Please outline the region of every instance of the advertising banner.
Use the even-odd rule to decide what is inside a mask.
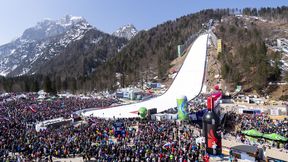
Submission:
[[[188,107],[187,102],[187,97],[185,96],[180,96],[182,97],[178,97],[177,101],[178,115],[178,119],[180,120],[184,120],[188,119],[188,110],[186,109],[188,109],[187,105]]]

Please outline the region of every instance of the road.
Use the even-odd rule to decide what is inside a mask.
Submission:
[[[194,42],[188,53],[188,54],[182,66],[169,89],[162,95],[158,97],[145,101],[133,104],[114,107],[103,109],[88,111],[83,113],[84,116],[89,116],[91,115],[95,117],[108,118],[129,118],[138,116],[137,112],[140,107],[146,107],[147,109],[156,108],[158,112],[166,110],[170,108],[177,107],[176,98],[183,95],[187,96],[187,99],[190,100],[194,98],[201,92],[203,80],[205,69],[207,49],[208,34],[203,34],[198,37]]]

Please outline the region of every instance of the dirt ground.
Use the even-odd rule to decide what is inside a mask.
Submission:
[[[272,92],[270,96],[271,96],[271,99],[275,100],[279,100],[279,98],[283,95],[288,95],[288,85],[278,85],[280,86],[275,86],[275,88],[273,92]]]

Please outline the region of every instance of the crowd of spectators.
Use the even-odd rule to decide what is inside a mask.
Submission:
[[[242,121],[241,125],[241,129],[247,130],[252,129],[256,129],[260,132],[265,133],[275,133],[288,138],[288,121],[287,119],[283,120],[274,120],[270,119],[268,115],[265,114],[257,115],[244,114],[239,117],[240,122],[241,121]]]
[[[69,118],[73,112],[83,109],[90,108],[100,108],[107,107],[119,101],[113,98],[103,98],[99,99],[95,98],[88,98],[83,99],[79,97],[71,97],[67,98],[65,97],[61,98],[51,97],[44,99],[37,99],[37,95],[33,94],[26,94],[25,97],[15,97],[9,100],[6,99],[5,101],[0,103],[0,107],[1,111],[0,113],[0,117],[7,119],[10,121],[16,118],[18,120],[25,123],[36,123],[34,122],[60,117]]]
[[[9,94],[1,96],[0,107],[0,157],[3,157],[3,155],[7,155],[8,152],[14,152],[32,147],[31,143],[36,142],[38,146],[38,144],[49,138],[55,138],[52,140],[56,140],[57,134],[62,132],[55,132],[55,134],[46,136],[43,134],[35,132],[35,124],[40,121],[57,118],[59,117],[70,118],[72,113],[78,110],[89,108],[101,108],[109,106],[112,104],[117,102],[117,100],[113,98],[105,98],[99,99],[95,98],[91,99],[82,99],[79,97],[72,97],[66,98],[52,97],[46,96],[49,98],[39,99],[37,98],[37,94],[32,93],[22,94],[23,95],[15,94]],[[39,136],[39,139],[35,138]],[[27,142],[31,144],[25,145],[28,143]]]
[[[14,97],[11,95],[1,98],[0,107],[0,161],[10,160],[19,161],[39,161],[40,159],[51,162],[53,158],[82,157],[87,161],[94,159],[101,161],[186,161],[207,160],[205,146],[195,142],[199,139],[201,130],[194,124],[181,124],[176,121],[155,121],[135,119],[122,119],[126,129],[125,134],[118,136],[114,136],[113,124],[116,120],[109,120],[90,117],[78,123],[74,123],[53,127],[37,132],[34,127],[36,122],[59,117],[70,118],[73,112],[87,108],[100,108],[107,107],[118,101],[112,98],[92,99],[82,99],[78,97],[62,98],[57,97],[48,99],[38,100],[36,94],[26,94],[25,97]],[[230,133],[236,137],[240,133],[235,126],[239,126],[239,130],[257,129],[263,133],[277,133],[288,138],[287,126],[287,120],[281,121],[271,121],[267,115],[263,114],[256,116],[245,114],[237,114],[233,112],[228,112],[226,118],[225,133]],[[200,100],[189,104],[195,110],[199,110],[204,106]],[[166,112],[177,112],[177,109],[172,109]]]
[[[225,133],[227,133],[235,137],[238,142],[242,142],[246,144],[252,144],[265,145],[269,147],[273,147],[282,148],[286,150],[288,150],[288,143],[283,142],[279,141],[269,141],[266,139],[262,138],[258,138],[253,142],[248,139],[250,138],[248,138],[241,133],[242,131],[247,130],[255,129],[260,132],[264,134],[268,134],[275,133],[287,138],[288,138],[288,121],[287,119],[281,120],[272,120],[268,115],[263,113],[261,114],[256,115],[250,114],[238,114],[234,112],[229,111],[227,114],[226,118],[227,121],[225,125]]]
[[[124,136],[114,137],[113,126],[114,120],[109,120],[94,118],[90,118],[83,121],[79,124],[72,124],[53,127],[37,132],[34,127],[36,122],[60,117],[69,118],[73,112],[86,108],[97,107],[106,107],[118,101],[114,99],[83,99],[74,97],[66,98],[51,98],[38,100],[36,94],[26,94],[19,98],[17,94],[13,94],[2,98],[0,105],[0,161],[8,160],[21,161],[39,161],[40,159],[48,161],[52,161],[53,157],[62,158],[80,156],[87,160],[92,159],[114,161],[122,161],[126,160],[135,161],[158,161],[159,159],[163,161],[169,160],[178,161],[194,161],[206,153],[203,145],[197,145],[195,139],[200,136],[200,129],[190,126],[184,126],[179,124],[175,121],[167,121],[163,122],[155,121],[141,121],[138,119],[124,119],[123,121],[127,130]],[[137,129],[130,129],[133,125]]]
[[[230,130],[236,128],[237,125],[239,130],[246,130],[255,129],[262,133],[266,134],[275,133],[287,138],[288,138],[288,119],[280,120],[272,120],[268,115],[263,113],[261,114],[256,115],[250,114],[238,114],[234,112],[227,112],[227,116],[226,117],[229,122],[226,122],[226,128]]]
[[[0,145],[0,160],[9,159],[14,159],[20,161],[24,159],[30,161],[34,160],[36,161],[43,160],[52,161],[53,157],[59,158],[63,158],[79,156],[88,161],[92,160],[105,161],[160,161],[195,161],[205,157],[205,146],[196,143],[196,138],[200,136],[200,129],[187,125],[179,124],[175,121],[144,121],[137,119],[123,119],[126,129],[126,133],[122,135],[114,136],[113,124],[116,120],[109,120],[94,118],[89,118],[86,122],[76,125],[69,125],[58,127],[53,127],[48,130],[37,132],[33,129],[25,128],[24,126],[20,127],[16,126],[14,130],[10,128],[11,133],[6,133],[5,140]],[[13,154],[8,155],[9,152]]]

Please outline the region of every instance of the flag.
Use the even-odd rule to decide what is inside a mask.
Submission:
[[[29,108],[32,112],[36,113],[37,111],[31,106],[29,106]]]
[[[167,142],[169,143],[164,144],[163,147],[170,147],[171,145],[171,143]]]

